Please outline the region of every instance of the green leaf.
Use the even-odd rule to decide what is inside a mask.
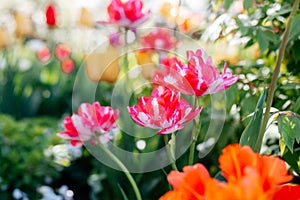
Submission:
[[[227,11],[233,2],[233,0],[225,0],[224,5],[224,6]]]
[[[299,90],[300,88],[300,83],[288,83],[280,87],[281,89],[286,90],[294,90],[292,89],[296,90]]]
[[[300,132],[299,134],[300,126],[300,120],[296,117],[298,116],[280,114],[278,118],[278,126],[279,132],[290,151],[293,153],[293,149],[295,138],[298,143],[299,143],[300,139]]]
[[[257,41],[259,45],[260,52],[262,55],[264,51],[265,52],[269,46],[269,38],[263,33],[265,32],[261,30],[257,30]]]
[[[295,16],[292,23],[288,39],[288,42],[299,37],[300,33],[300,14],[299,14],[295,15]]]
[[[237,84],[235,84],[233,85],[225,91],[226,97],[226,103],[227,111],[229,112],[231,108],[235,102],[238,95],[238,90],[239,92]]]
[[[243,132],[240,139],[240,143],[242,146],[247,145],[248,145],[253,149],[256,143],[260,129],[262,121],[264,104],[266,97],[266,90],[264,89],[258,101],[254,114],[251,119],[251,120]]]
[[[243,4],[247,11],[248,10],[253,6],[253,0],[244,0]]]

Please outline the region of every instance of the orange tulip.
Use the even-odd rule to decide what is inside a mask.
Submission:
[[[92,13],[86,8],[81,8],[80,12],[80,16],[79,19],[78,24],[84,27],[93,27],[94,25],[94,21]]]
[[[26,37],[34,35],[33,34],[33,25],[31,17],[23,13],[19,12],[15,12],[14,14],[15,24],[15,31],[16,35],[18,38],[22,38]]]
[[[197,164],[193,166],[187,166],[183,168],[183,172],[173,171],[168,175],[168,179],[169,183],[173,186],[174,190],[167,193],[162,198],[161,196],[160,200],[172,200],[189,199],[194,200],[192,199],[198,200],[205,199],[206,184],[207,182],[212,181],[208,172],[205,167],[201,164]]]
[[[119,72],[119,67],[118,63],[119,51],[118,49],[111,46],[110,46],[105,50],[107,51],[101,52],[96,50],[89,55],[85,57],[85,65],[87,74],[89,79],[96,82],[100,81],[115,82],[118,76]]]
[[[264,156],[253,152],[251,148],[247,146],[242,147],[238,144],[234,144],[232,145],[228,145],[222,152],[222,154],[219,159],[221,172],[228,182],[222,182],[212,178],[211,179],[203,165],[197,164],[193,166],[185,167],[183,172],[172,171],[168,176],[168,180],[174,188],[174,190],[167,193],[161,197],[161,200],[193,199],[218,200],[281,200],[285,199],[300,200],[300,185],[293,185],[285,184],[293,178],[289,175],[284,161],[277,157],[273,156]]]
[[[157,66],[152,60],[153,53],[148,51],[138,51],[134,54],[136,54],[137,63],[141,66],[141,72],[143,77],[148,80],[151,80],[154,73],[157,69]]]
[[[0,28],[0,49],[5,48],[10,45],[11,42],[10,39],[9,35],[6,29],[2,28]]]

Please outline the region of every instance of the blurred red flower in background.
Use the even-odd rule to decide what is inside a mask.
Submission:
[[[50,27],[55,27],[57,24],[57,12],[56,8],[54,4],[50,3],[46,8],[45,13],[46,18],[46,22],[49,28]]]
[[[93,144],[97,144],[99,140],[102,143],[106,143],[114,138],[113,130],[118,127],[116,125],[116,120],[119,115],[119,110],[114,110],[108,106],[100,106],[99,102],[94,102],[93,104],[85,103],[81,104],[78,110],[78,114],[74,114],[70,117],[66,117],[64,120],[64,125],[66,130],[56,134],[64,139],[69,140],[72,145],[82,145],[84,142],[89,141]]]
[[[72,73],[75,68],[75,64],[73,60],[69,58],[66,59],[65,58],[62,62],[61,60],[61,68],[64,73],[68,74]]]
[[[50,49],[46,46],[39,48],[36,52],[36,56],[39,61],[43,63],[46,63],[50,61],[51,57],[51,53]]]
[[[140,0],[130,0],[123,2],[125,1],[117,0],[112,0],[108,7],[107,6],[107,11],[109,16],[109,20],[107,21],[100,21],[100,23],[105,24],[115,24],[122,27],[127,27],[127,28],[131,27],[135,27],[143,23],[149,19],[150,11],[147,11],[145,14],[142,10],[143,6],[143,2]]]
[[[156,129],[160,129],[159,134],[163,134],[172,133],[185,127],[182,124],[186,123],[191,120],[198,115],[201,111],[202,107],[195,109],[185,100],[180,98],[179,94],[165,87],[159,86],[153,90],[150,97],[144,96],[139,99],[139,104],[132,107],[128,107],[129,113],[134,121],[140,125],[146,127]]]
[[[156,28],[155,30],[146,35],[141,37],[141,46],[146,49],[155,50],[169,50],[175,47],[176,45],[176,38],[170,34],[170,30],[165,28]]]
[[[70,56],[70,48],[65,44],[57,44],[54,51],[55,55],[58,60],[62,61]]]

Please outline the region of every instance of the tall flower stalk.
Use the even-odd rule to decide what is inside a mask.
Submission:
[[[142,198],[139,190],[135,181],[132,176],[129,172],[125,165],[110,151],[102,144],[99,145],[104,152],[117,164],[126,176],[131,185],[134,192],[137,200],[142,200]]]
[[[256,143],[254,149],[254,151],[259,152],[261,148],[263,137],[266,130],[267,123],[269,119],[270,109],[272,105],[274,95],[278,78],[282,61],[284,55],[288,40],[288,38],[293,20],[295,15],[296,15],[299,5],[299,0],[295,0],[289,18],[283,37],[279,50],[278,57],[276,63],[276,64],[272,78],[269,89],[267,99],[266,107],[262,123]]]
[[[200,131],[199,118],[198,119],[197,117],[193,119],[192,137],[192,141],[189,152],[189,156],[188,165],[192,165],[194,161],[194,157],[195,147]],[[194,107],[197,107],[198,105],[198,99],[195,95],[194,100]]]

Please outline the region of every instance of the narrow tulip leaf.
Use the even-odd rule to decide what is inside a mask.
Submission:
[[[118,184],[118,186],[120,190],[122,196],[124,200],[128,200],[128,198],[122,187]]]
[[[253,150],[255,145],[256,144],[260,129],[262,121],[263,114],[264,104],[266,97],[266,91],[264,88],[263,92],[260,97],[256,106],[255,112],[254,113],[250,121],[243,132],[240,139],[240,143],[242,146],[249,145]]]
[[[220,171],[213,177],[216,179],[220,181],[226,182],[226,178],[224,177]]]
[[[279,132],[290,151],[293,153],[293,148],[295,139],[296,140],[298,144],[300,140],[300,134],[299,129],[300,131],[300,121],[297,117],[296,115],[291,115],[281,114],[278,118],[278,126]]]

